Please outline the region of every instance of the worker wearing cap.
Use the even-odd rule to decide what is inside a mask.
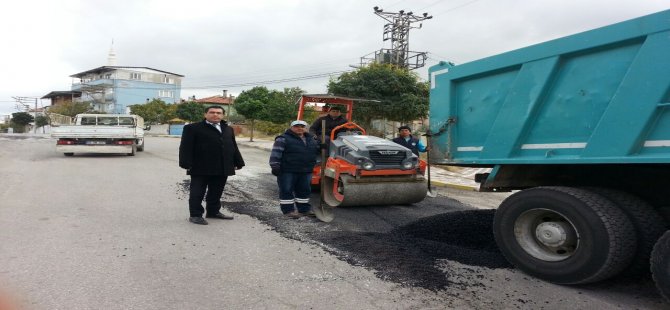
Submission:
[[[317,118],[309,128],[309,132],[317,139],[321,139],[322,131],[322,121],[325,120],[326,122],[326,139],[329,140],[331,132],[334,128],[340,125],[347,123],[347,119],[342,116],[341,110],[342,108],[338,106],[332,106],[329,110],[327,115]]]
[[[405,147],[411,150],[415,155],[419,156],[419,152],[425,152],[429,150],[429,148],[423,145],[421,141],[417,138],[411,135],[411,128],[405,125],[398,128],[399,132],[399,136],[393,139],[392,141]]]
[[[306,129],[307,123],[301,120],[296,120],[291,123],[291,127],[283,134],[275,138],[269,161],[271,169],[273,175],[277,176],[277,181],[279,189],[280,203],[280,208],[283,214],[290,218],[299,218],[302,216],[314,216],[309,203],[309,199],[311,192],[311,188],[310,184],[312,176],[312,172],[317,160],[317,156],[320,150],[318,143]]]

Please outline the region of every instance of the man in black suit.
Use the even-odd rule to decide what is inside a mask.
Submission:
[[[233,219],[232,216],[225,215],[220,212],[222,193],[228,177],[235,174],[235,170],[241,169],[245,165],[236,143],[233,129],[222,119],[225,112],[221,106],[210,106],[205,109],[205,120],[184,126],[179,149],[179,167],[186,169],[191,178],[189,202],[190,217],[189,221],[195,224],[207,225],[208,223],[202,216],[204,211],[202,205],[203,197],[206,202],[206,218]]]

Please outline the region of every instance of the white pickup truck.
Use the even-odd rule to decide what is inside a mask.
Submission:
[[[75,118],[74,125],[53,127],[51,136],[57,139],[56,151],[63,152],[65,156],[71,156],[75,153],[124,153],[130,156],[134,156],[136,152],[144,150],[144,121],[142,117],[136,115],[122,114],[78,114]]]

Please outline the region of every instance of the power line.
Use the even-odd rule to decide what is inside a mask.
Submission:
[[[407,1],[408,0],[400,0],[402,1],[398,1],[392,4],[387,6],[387,8],[390,8],[396,6],[396,5]]]
[[[179,86],[180,89],[215,89],[250,86],[275,84],[299,81],[322,78],[354,71],[352,70],[341,70],[339,71],[335,71],[302,76],[274,79],[250,81],[231,82],[209,85],[193,85],[195,86],[183,85]],[[149,87],[125,86],[116,86],[117,89],[138,89],[161,90],[171,90],[177,88],[176,84],[174,87],[159,87],[155,86]],[[101,91],[111,87],[108,86],[100,85],[90,85],[85,83],[81,84],[94,91]]]
[[[468,2],[461,5],[456,6],[441,12],[434,15],[436,16],[453,11],[469,5],[470,5],[479,1],[482,1],[480,0],[475,0]]]
[[[274,84],[298,81],[313,79],[321,78],[353,71],[351,70],[344,70],[342,71],[337,71],[317,74],[297,77],[278,79],[259,81],[243,82],[224,84],[212,85],[206,86],[184,87],[182,88],[189,89],[204,89],[211,88],[234,87],[238,87],[269,84]]]
[[[426,6],[419,9],[419,11],[421,11],[432,6],[441,2],[445,0],[439,0],[437,1],[436,1]]]
[[[253,79],[257,80],[264,79],[264,77],[271,77],[279,75],[283,76],[291,74],[302,75],[323,72],[324,70],[335,71],[347,66],[354,59],[359,60],[355,57],[349,57],[347,58],[332,59],[310,64],[305,64],[297,66],[268,68],[266,67],[253,71],[248,71],[241,73],[227,73],[225,77],[235,79]],[[207,78],[189,78],[189,81],[197,81],[201,83],[212,83],[211,80],[207,80]],[[281,73],[271,72],[271,70],[276,70],[281,71]],[[262,73],[260,74],[254,74],[256,73]]]
[[[224,78],[229,81],[232,80],[234,84],[240,81],[256,81],[282,79],[293,76],[298,77],[322,74],[336,73],[342,70],[343,65],[338,65],[336,66],[328,66],[328,68],[320,69],[314,68],[307,70],[295,71],[279,73],[277,72],[253,75],[247,74],[225,74]],[[195,85],[204,85],[221,83],[221,78],[217,78],[216,80],[210,79],[205,79],[197,80],[189,79],[184,83]]]

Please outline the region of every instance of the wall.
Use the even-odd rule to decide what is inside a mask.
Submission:
[[[178,85],[173,84],[155,83],[133,80],[115,80],[114,90],[114,99],[116,103],[115,113],[126,113],[126,106],[137,104],[143,104],[147,102],[147,100],[160,99],[169,104],[179,102],[180,94],[180,89]],[[168,90],[173,92],[173,97],[159,97],[159,90]]]

